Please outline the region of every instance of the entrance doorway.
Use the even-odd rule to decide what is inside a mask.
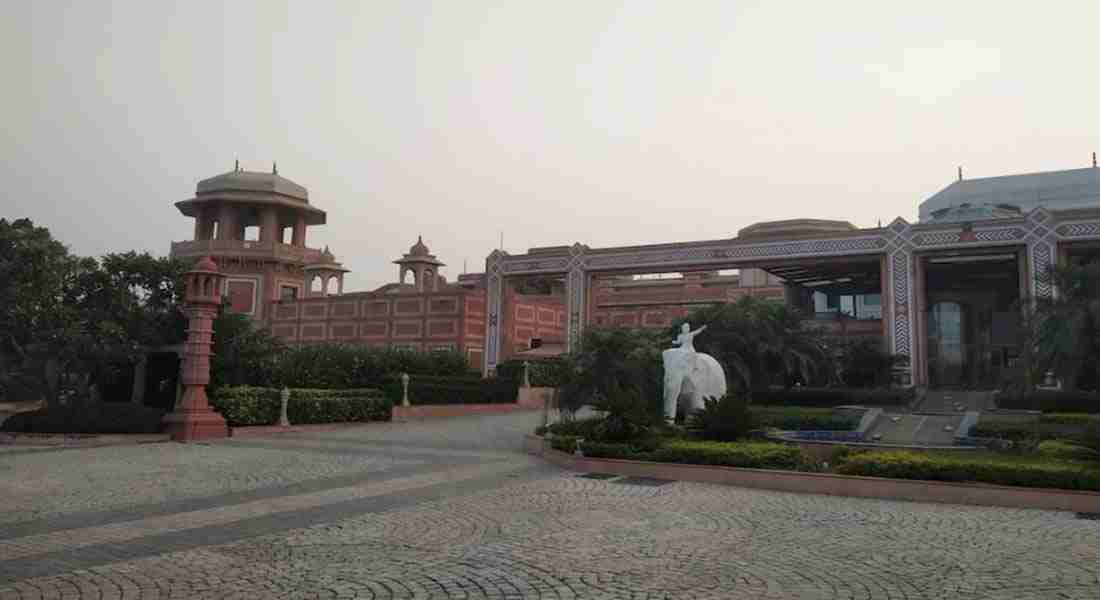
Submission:
[[[1003,382],[1018,358],[1017,314],[1020,295],[1020,279],[1019,258],[1015,252],[1007,253],[925,257],[926,322],[926,342],[929,386],[935,388],[983,390],[995,389]]]

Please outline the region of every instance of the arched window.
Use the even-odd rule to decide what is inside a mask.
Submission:
[[[259,241],[259,236],[260,230],[259,226],[255,225],[251,225],[243,227],[243,241]]]
[[[320,276],[315,276],[311,277],[309,290],[310,289],[311,293],[320,293],[323,291],[322,286],[322,282]]]
[[[338,278],[334,276],[328,279],[327,288],[327,295],[338,295]]]
[[[279,230],[279,241],[284,244],[292,244],[293,240],[293,226],[282,226]]]

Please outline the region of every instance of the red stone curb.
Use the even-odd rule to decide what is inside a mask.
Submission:
[[[483,414],[501,414],[522,411],[540,410],[544,407],[517,403],[515,404],[467,404],[445,405],[431,405],[393,406],[392,419],[398,420],[453,417]]]
[[[570,470],[662,479],[722,484],[790,492],[927,502],[1100,513],[1100,496],[1099,492],[994,485],[978,483],[942,482],[743,468],[720,466],[661,463],[627,460],[579,457],[551,449],[543,438],[528,434],[523,445],[528,453],[539,455],[551,463]]]
[[[275,425],[265,426],[261,425],[256,426],[231,427],[230,432],[230,437],[261,437],[276,434],[308,432],[321,432],[355,428],[383,422],[385,421],[365,421],[367,422],[336,423],[293,425],[286,427]]]

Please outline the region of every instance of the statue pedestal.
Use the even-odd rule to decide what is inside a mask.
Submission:
[[[200,387],[187,387],[176,410],[162,418],[166,433],[169,433],[174,441],[191,441],[226,438],[229,434],[227,423],[223,417],[212,409],[208,404],[204,389]],[[196,397],[201,394],[201,398]]]

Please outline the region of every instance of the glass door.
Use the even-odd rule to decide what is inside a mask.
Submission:
[[[964,384],[964,375],[967,366],[964,333],[964,312],[961,304],[949,300],[933,304],[929,311],[928,326],[929,382],[934,386],[956,387]]]

